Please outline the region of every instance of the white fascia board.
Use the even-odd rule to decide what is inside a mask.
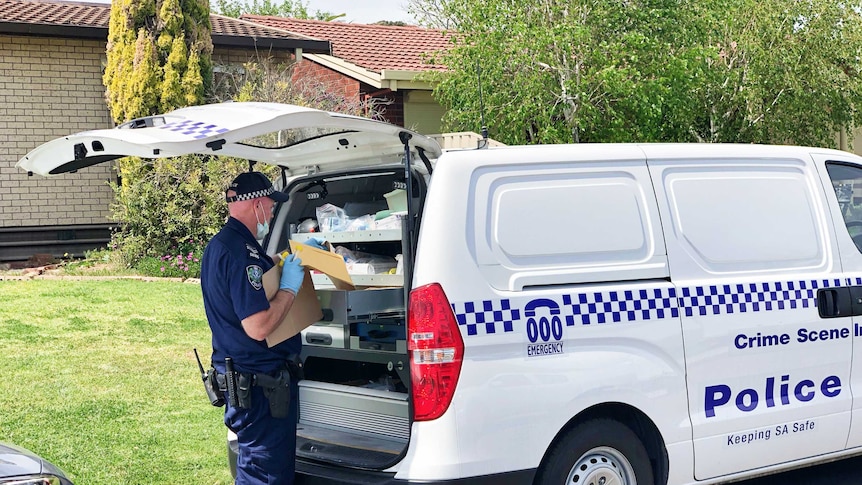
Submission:
[[[394,91],[400,89],[423,90],[433,90],[432,85],[427,81],[416,79],[425,71],[391,70],[383,70],[381,77],[384,82],[389,81],[390,88]]]
[[[395,70],[384,69],[382,72],[381,78],[385,80],[411,81],[423,72],[419,71]]]
[[[383,88],[384,86],[380,74],[366,69],[333,56],[320,54],[312,54],[306,53],[303,57],[324,66],[377,88]]]
[[[304,53],[303,58],[314,62],[379,89],[390,89],[394,91],[407,89],[414,90],[432,90],[433,88],[429,82],[414,79],[423,72],[419,71],[393,70],[384,70],[380,73],[368,70],[340,58],[328,55]]]

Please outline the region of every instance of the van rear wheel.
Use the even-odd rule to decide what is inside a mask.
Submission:
[[[608,419],[595,419],[580,424],[567,433],[554,447],[548,456],[537,477],[536,485],[655,485],[647,451],[636,434],[631,429],[619,422]]]

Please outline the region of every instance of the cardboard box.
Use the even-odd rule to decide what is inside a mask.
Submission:
[[[321,250],[314,247],[299,243],[294,241],[290,241],[291,252],[300,258],[304,267],[314,269],[323,273],[330,277],[337,289],[344,290],[351,290],[355,289],[345,263],[343,257],[330,251]]]
[[[302,264],[306,269],[304,280],[288,313],[285,318],[266,340],[269,348],[295,335],[312,324],[321,320],[323,316],[322,310],[316,294],[310,273],[310,269],[320,271],[328,275],[338,289],[347,290],[354,290],[353,284],[342,257],[334,253],[317,249],[294,241],[290,241],[291,252],[301,258]],[[263,284],[268,300],[274,298],[279,288],[281,272],[281,266],[277,265],[263,275]]]

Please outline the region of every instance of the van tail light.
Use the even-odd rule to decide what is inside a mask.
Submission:
[[[408,316],[408,349],[410,353],[411,385],[415,421],[427,421],[436,419],[446,412],[451,402],[460,374],[464,350],[463,340],[450,303],[438,282],[413,289],[410,294]]]

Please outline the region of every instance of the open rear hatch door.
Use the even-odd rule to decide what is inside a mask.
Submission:
[[[404,142],[408,141],[412,151],[423,157],[436,158],[442,153],[439,145],[432,139],[397,126],[364,118],[284,104],[248,102],[231,102],[183,108],[169,113],[133,120],[115,128],[82,132],[56,139],[39,146],[23,157],[15,166],[43,176],[53,176],[124,157],[161,158],[192,154],[232,156],[280,166],[289,175],[307,172],[312,166],[319,170],[336,170],[358,166],[372,166],[401,162],[404,154]]]

